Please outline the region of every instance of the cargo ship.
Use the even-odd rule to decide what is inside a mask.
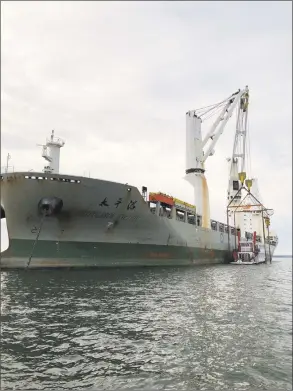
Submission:
[[[140,191],[136,186],[81,176],[63,174],[59,173],[60,150],[66,144],[62,139],[55,137],[54,130],[42,148],[42,156],[47,162],[42,172],[12,172],[8,169],[1,173],[1,218],[6,218],[9,246],[1,254],[0,269],[37,268],[68,268],[150,266],[173,266],[224,263],[232,262],[241,241],[254,237],[262,251],[272,256],[277,243],[277,236],[269,232],[268,226],[264,227],[262,223],[267,216],[268,209],[260,202],[249,211],[246,202],[244,192],[248,192],[251,198],[256,181],[249,179],[249,187],[245,178],[245,148],[247,143],[246,130],[249,99],[249,91],[247,87],[231,95],[220,103],[186,113],[186,165],[185,178],[194,189],[194,204],[190,204],[172,196],[161,192],[149,192],[145,185]],[[214,152],[214,147],[224,130],[226,124],[236,109],[237,120],[228,186],[226,222],[220,222],[210,218],[209,192],[205,172],[205,162]],[[204,137],[201,130],[202,124],[213,110],[219,114]],[[239,211],[247,217],[241,219]]]

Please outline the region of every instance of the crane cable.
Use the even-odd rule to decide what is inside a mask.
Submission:
[[[249,123],[249,119],[247,119],[246,139],[247,153],[247,170],[250,177],[252,176],[252,167],[251,158],[250,141]]]
[[[208,112],[214,110],[212,109],[218,108],[222,106],[230,100],[232,99],[235,94],[232,94],[232,95],[222,101],[215,104],[214,104],[207,106],[194,110],[197,113],[201,116],[203,116],[208,113]],[[205,109],[209,109],[203,113],[200,114],[199,112]]]
[[[204,109],[208,108],[212,108],[218,105],[227,101],[229,99],[225,99],[224,101],[219,102],[215,104],[210,105],[200,108],[193,110],[196,112],[198,112]]]
[[[239,91],[236,92],[224,100],[216,104],[208,106],[205,107],[209,109],[203,113],[199,113],[200,118],[201,116],[202,121],[206,120],[210,118],[216,113],[218,112],[220,108],[221,108],[230,101],[232,104],[235,98],[233,97],[239,93]],[[208,112],[211,112],[207,117],[203,118]],[[194,111],[197,112],[201,110],[201,109],[198,109]],[[203,109],[205,108],[201,108]]]
[[[207,112],[203,114],[201,118],[202,118],[202,121],[204,121],[210,118],[218,112],[219,112],[222,107],[223,107],[225,102],[224,103],[217,106],[212,110],[214,111],[208,110],[211,111],[204,119],[203,116],[207,114]]]

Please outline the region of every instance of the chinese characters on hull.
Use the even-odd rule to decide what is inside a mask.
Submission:
[[[136,208],[136,205],[134,205],[138,202],[137,201],[133,201],[131,200],[128,205],[127,208],[127,210],[132,210]]]
[[[116,206],[116,209],[122,202],[122,198],[118,198],[118,199],[114,205]]]
[[[137,201],[130,200],[130,201],[127,206],[127,210],[133,210],[137,207],[136,206]],[[107,197],[105,197],[99,204],[100,207],[109,207],[110,205],[108,203]],[[117,200],[114,204],[114,205],[117,209],[118,207],[122,202],[122,198],[121,197],[117,199]]]
[[[109,207],[107,200],[107,196],[105,199],[104,197],[104,200],[98,205],[102,207],[104,206]]]

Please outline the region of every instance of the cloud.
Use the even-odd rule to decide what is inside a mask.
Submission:
[[[251,90],[250,118],[249,122],[253,173],[258,176],[264,200],[275,209],[274,224],[283,229],[280,239],[280,251],[287,252],[291,247],[292,150],[292,97],[292,33],[291,2],[274,2],[5,2],[1,4],[2,45],[1,49],[2,107],[1,113],[2,167],[5,163],[6,154],[10,152],[15,167],[42,169],[43,163],[35,143],[43,143],[52,129],[67,141],[61,155],[61,169],[66,172],[82,174],[90,171],[91,176],[132,183],[138,186],[147,185],[150,190],[162,190],[193,203],[192,188],[183,180],[185,165],[185,114],[187,110],[217,102],[248,84]],[[227,165],[225,158],[231,155],[235,122],[233,117],[216,147],[216,153],[207,163],[207,175],[210,191],[212,217],[224,220],[227,179]]]

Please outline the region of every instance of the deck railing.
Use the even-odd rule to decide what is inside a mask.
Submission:
[[[31,168],[26,167],[8,166],[1,166],[1,174],[11,173],[18,172],[35,172],[35,170]]]

